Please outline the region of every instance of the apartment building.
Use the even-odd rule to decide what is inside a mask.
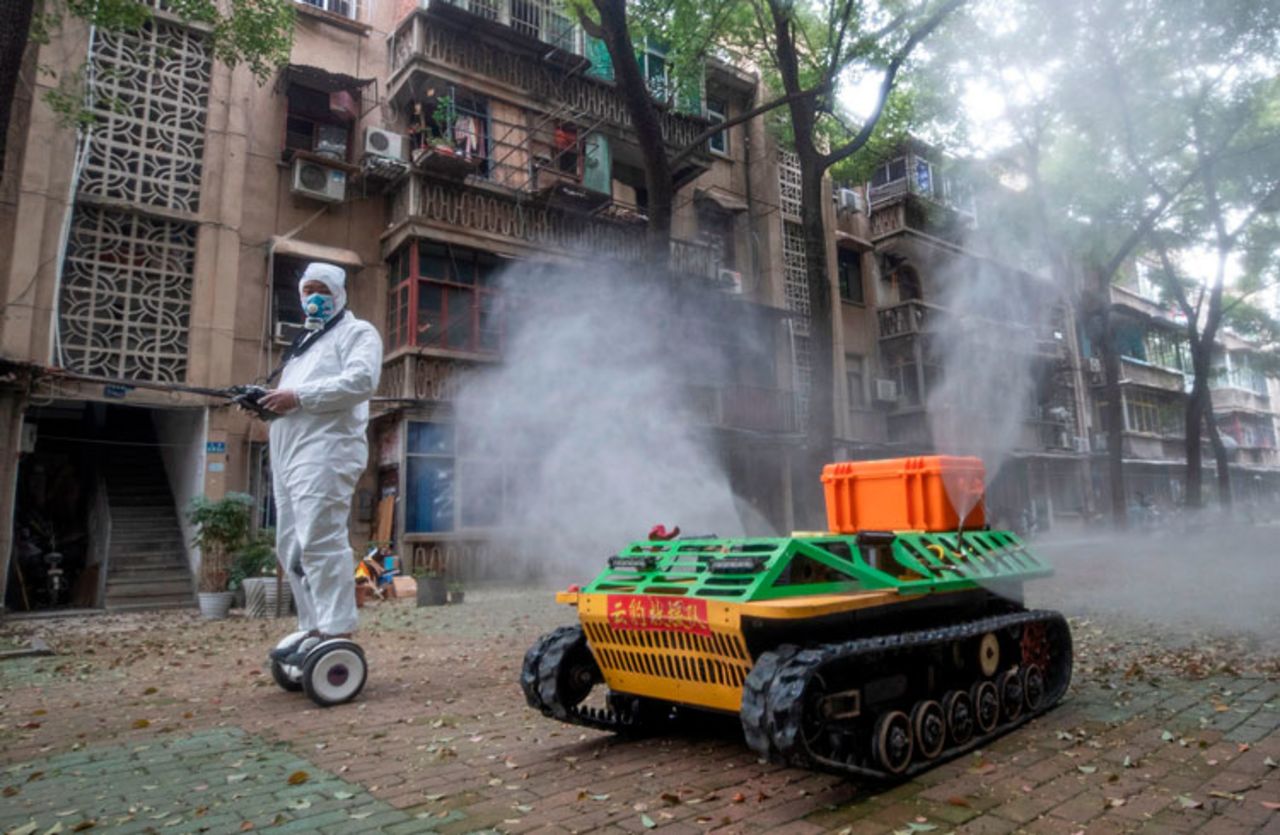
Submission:
[[[1133,503],[1144,501],[1172,505],[1181,502],[1185,485],[1185,407],[1191,385],[1192,363],[1182,313],[1161,299],[1157,286],[1148,278],[1145,265],[1137,264],[1112,289],[1112,309],[1121,361],[1121,387],[1126,488]],[[1280,457],[1276,453],[1277,381],[1261,360],[1262,346],[1223,329],[1212,362],[1213,372],[1210,387],[1214,418],[1227,450],[1234,496],[1244,504],[1270,503],[1280,496]],[[1094,449],[1105,450],[1106,434],[1101,405],[1101,361],[1092,355],[1088,360],[1095,394]],[[1205,489],[1210,498],[1216,490],[1215,460],[1206,438],[1204,443]],[[1098,483],[1098,493],[1106,492],[1105,485]]]
[[[983,228],[971,185],[955,174],[936,150],[911,140],[876,167],[869,182],[836,189],[835,257],[838,322],[839,401],[844,403],[841,439],[849,457],[864,458],[932,453],[944,446],[929,418],[945,405],[931,399],[942,385],[944,358],[961,349],[949,344],[959,332],[986,334],[988,343],[962,362],[974,364],[1017,365],[1028,378],[1022,401],[990,385],[991,413],[1012,409],[1020,413],[1012,437],[987,439],[982,454],[1004,462],[988,491],[988,507],[996,522],[1013,525],[1034,517],[1043,529],[1055,521],[1078,521],[1088,509],[1089,486],[1088,394],[1083,380],[1078,330],[1072,298],[1052,281],[1042,265],[1016,249],[996,252]],[[982,293],[1026,299],[1027,317],[988,312],[967,297],[966,287],[977,285]]]
[[[351,308],[385,335],[385,362],[371,429],[371,463],[353,511],[353,541],[371,541],[393,507],[392,537],[408,568],[438,566],[466,576],[495,563],[490,527],[468,514],[467,479],[450,443],[459,376],[504,362],[494,276],[505,267],[549,259],[581,263],[642,258],[646,199],[638,149],[605,52],[550,3],[539,0],[364,2],[353,0],[301,1],[290,63],[264,85],[213,60],[205,33],[157,8],[153,20],[134,34],[68,28],[50,45],[29,50],[26,72],[37,94],[20,101],[10,131],[0,203],[4,433],[17,466],[0,501],[25,537],[33,526],[56,534],[83,606],[189,605],[191,533],[180,512],[194,496],[246,490],[258,499],[260,524],[272,523],[265,427],[203,396],[155,389],[168,382],[216,388],[263,378],[299,327],[295,281],[307,261],[321,260],[346,268]],[[723,381],[684,381],[695,417],[740,493],[772,528],[790,525],[790,452],[798,438],[795,311],[784,285],[779,154],[759,118],[716,135],[684,160],[669,268],[675,289],[717,304],[716,326],[762,347],[764,359]],[[699,79],[673,79],[660,47],[646,43],[641,64],[662,107],[662,134],[673,149],[760,100],[758,78],[713,60]],[[58,124],[41,98],[47,81],[36,65],[76,66],[84,60],[93,71],[93,128],[82,137]],[[30,605],[9,581],[6,606]]]

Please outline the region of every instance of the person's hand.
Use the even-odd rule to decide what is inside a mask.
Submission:
[[[287,414],[299,408],[300,402],[296,393],[292,390],[272,390],[265,394],[258,403],[265,408],[280,415]]]

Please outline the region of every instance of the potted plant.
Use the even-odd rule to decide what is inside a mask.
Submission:
[[[445,605],[448,601],[447,588],[443,573],[437,569],[416,570],[413,575],[417,583],[417,598],[418,606],[436,606]]]
[[[455,154],[455,147],[452,134],[456,115],[453,97],[446,95],[437,99],[433,111],[433,120],[440,134],[431,139],[431,146],[434,151],[451,156]]]
[[[194,543],[201,551],[198,596],[202,616],[209,619],[226,618],[234,593],[229,587],[232,575],[232,556],[242,549],[248,539],[251,520],[252,497],[241,493],[229,493],[222,499],[212,500],[204,496],[195,497],[189,508],[188,519],[196,528]]]
[[[274,617],[278,614],[288,614],[291,597],[291,590],[287,580],[278,576],[273,529],[266,528],[258,530],[237,554],[232,565],[230,586],[243,588],[246,613],[251,617]]]
[[[465,592],[463,585],[460,581],[455,580],[448,583],[448,602],[451,604],[460,604],[464,602]]]

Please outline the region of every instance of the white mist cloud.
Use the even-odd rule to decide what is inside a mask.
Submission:
[[[680,526],[684,534],[743,535],[738,505],[709,433],[689,420],[688,381],[713,383],[726,377],[726,358],[697,337],[696,328],[707,316],[665,288],[614,266],[596,271],[524,263],[509,268],[503,284],[505,330],[502,365],[465,380],[457,400],[457,419],[468,448],[507,460],[505,484],[495,467],[472,475],[472,486],[504,501],[502,525],[519,538],[538,564],[526,567],[557,580],[588,581],[628,541],[645,537],[653,525]],[[468,477],[460,455],[460,479]]]

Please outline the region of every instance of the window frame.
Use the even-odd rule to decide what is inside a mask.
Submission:
[[[869,398],[867,372],[868,366],[865,355],[853,353],[846,353],[845,358],[846,393],[847,409],[851,412],[864,412],[870,410],[871,406]],[[856,376],[858,380],[856,388],[858,395],[856,403],[854,397],[855,387],[852,378]]]
[[[388,261],[388,294],[386,347],[388,353],[404,348],[421,349],[496,357],[501,356],[505,334],[501,317],[497,316],[496,327],[484,328],[486,314],[496,315],[496,307],[501,294],[496,286],[482,280],[482,265],[493,274],[502,267],[502,259],[494,253],[416,237],[402,245]],[[464,347],[449,343],[449,290],[470,292],[469,337]],[[442,248],[453,272],[457,273],[460,264],[467,263],[473,278],[470,283],[422,275],[423,245]],[[423,336],[429,329],[420,318],[423,285],[441,288],[439,319],[440,343],[430,342]],[[493,347],[485,347],[484,336],[491,329],[494,333]],[[459,255],[465,256],[465,261],[459,261]]]
[[[725,122],[728,118],[729,104],[728,100],[708,95],[705,100],[705,108],[708,121],[713,125]],[[725,128],[708,139],[708,149],[710,153],[726,158],[730,158],[731,150],[729,128]],[[722,147],[718,148],[714,145],[719,138]],[[721,105],[717,108],[712,104]]]
[[[862,267],[862,252],[848,247],[837,247],[837,275],[840,299],[842,303],[850,304],[862,307],[866,307],[865,282],[864,271]],[[846,264],[850,262],[856,266],[857,282],[857,298],[852,297],[848,290],[851,286],[846,273]]]
[[[297,5],[307,6],[315,10],[353,21],[359,22],[360,0],[294,0]],[[336,11],[332,6],[343,5],[349,8],[347,12]]]
[[[281,156],[287,161],[300,152],[324,157],[316,148],[320,127],[340,128],[346,132],[345,155],[334,161],[350,165],[355,153],[355,121],[345,120],[333,114],[327,118],[302,110],[295,110],[293,97],[289,94],[295,89],[305,90],[312,94],[327,96],[331,94],[292,80],[285,89],[285,115],[281,145]],[[311,142],[310,147],[304,148],[296,147],[290,144],[290,137],[298,134],[290,129],[290,123],[295,121],[305,121],[310,123]],[[348,91],[360,107],[361,98],[359,89]]]

